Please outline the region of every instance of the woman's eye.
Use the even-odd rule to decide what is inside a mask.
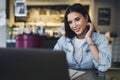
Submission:
[[[74,19],[77,21],[79,21],[81,19],[78,17]]]

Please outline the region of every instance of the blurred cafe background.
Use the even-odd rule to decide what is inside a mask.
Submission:
[[[4,47],[21,48],[47,48],[52,49],[60,36],[65,34],[64,30],[64,26],[63,21],[65,11],[68,6],[74,3],[79,3],[83,4],[90,15],[91,18],[94,25],[98,32],[105,34],[108,39],[112,50],[113,50],[112,46],[117,44],[117,48],[114,49],[120,50],[119,46],[120,44],[119,38],[120,36],[120,0],[0,0],[0,47]],[[118,53],[120,51],[115,51],[115,53]],[[114,40],[118,39],[117,40],[117,41]]]

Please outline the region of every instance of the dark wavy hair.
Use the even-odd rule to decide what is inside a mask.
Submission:
[[[91,22],[91,20],[87,11],[85,8],[86,7],[78,3],[76,3],[74,4],[69,6],[66,10],[64,18],[65,32],[65,36],[71,38],[72,38],[76,35],[70,28],[67,17],[69,13],[74,12],[76,12],[81,13],[85,18],[87,14],[88,18],[88,22]]]

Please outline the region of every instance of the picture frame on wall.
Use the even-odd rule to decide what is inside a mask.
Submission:
[[[20,15],[20,17],[25,16],[27,16],[27,11],[26,2],[24,1],[15,1],[15,7],[14,8],[15,16],[19,17]]]
[[[98,8],[98,25],[102,25],[105,26],[103,25],[109,26],[111,23],[111,9],[109,8]]]

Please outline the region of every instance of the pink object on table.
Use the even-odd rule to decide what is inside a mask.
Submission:
[[[35,35],[17,35],[16,38],[16,48],[44,48],[45,36]]]

